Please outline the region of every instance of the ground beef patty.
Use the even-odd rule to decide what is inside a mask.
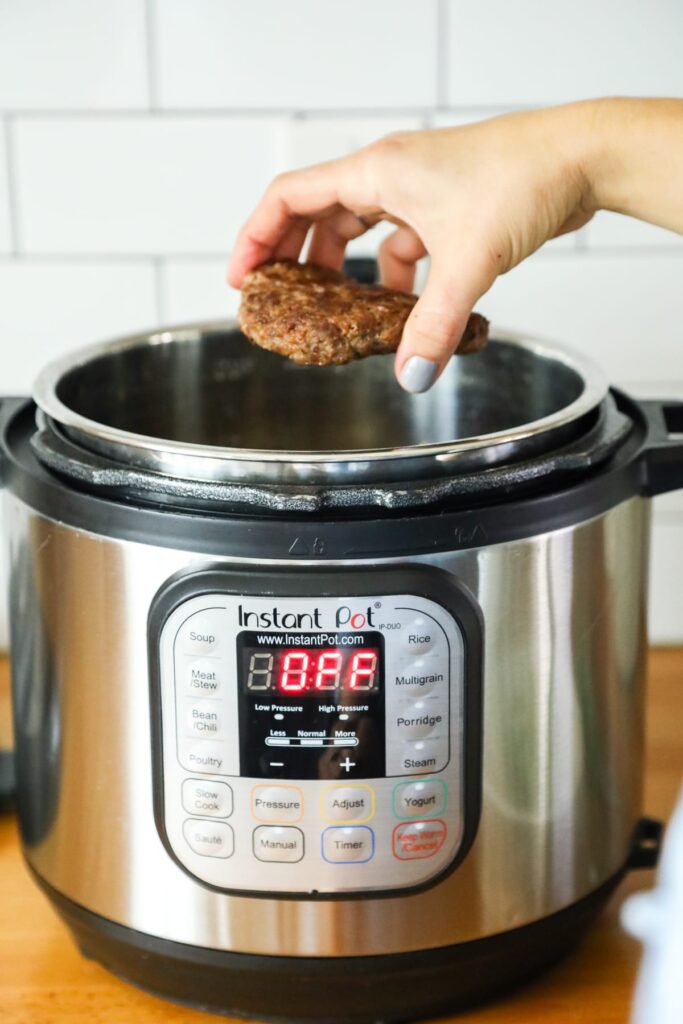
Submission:
[[[263,348],[277,352],[298,363],[320,365],[341,364],[370,355],[395,351],[400,341],[404,325],[418,297],[382,287],[361,284],[336,271],[312,265],[283,260],[262,265],[244,277],[239,319],[242,331],[250,340]],[[457,350],[458,354],[468,354],[483,348],[488,338],[488,320],[474,312],[469,319],[464,336]]]

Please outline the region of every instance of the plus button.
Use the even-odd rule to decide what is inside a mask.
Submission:
[[[355,767],[355,762],[351,761],[347,754],[345,761],[340,762],[340,767],[344,769],[348,773],[352,767]]]

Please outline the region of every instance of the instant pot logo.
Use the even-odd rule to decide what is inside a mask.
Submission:
[[[317,607],[307,612],[285,611],[275,606],[265,611],[249,610],[240,604],[238,608],[238,621],[241,628],[276,628],[305,630],[324,628],[321,609]],[[336,610],[334,624],[337,629],[343,627],[359,630],[367,626],[374,627],[373,612],[371,606],[362,612],[341,604]]]

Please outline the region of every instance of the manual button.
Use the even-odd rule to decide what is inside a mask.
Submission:
[[[189,813],[194,815],[224,818],[230,817],[233,810],[233,796],[231,788],[226,783],[196,779],[185,779],[182,785],[182,801],[184,809]]]
[[[220,858],[229,858],[234,853],[234,834],[232,828],[224,822],[187,819],[183,826],[183,834],[186,841],[192,850],[199,855]]]
[[[287,826],[259,826],[253,832],[253,851],[256,858],[262,861],[293,863],[300,861],[304,855],[304,836],[301,830],[295,827]]]

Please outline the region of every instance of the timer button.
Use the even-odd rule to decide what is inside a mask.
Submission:
[[[374,791],[368,786],[362,785],[360,786],[337,786],[324,791],[322,798],[322,817],[329,821],[364,822],[371,820],[374,813]]]
[[[446,787],[444,782],[439,780],[426,780],[424,781],[397,784],[394,790],[394,814],[400,818],[421,818],[427,814],[434,815],[444,813],[446,798]]]
[[[393,854],[397,859],[406,860],[422,859],[431,857],[439,851],[445,842],[447,834],[447,826],[441,819],[410,822],[397,825],[393,833]]]
[[[215,700],[186,700],[185,731],[187,736],[217,740],[224,737],[222,703]]]
[[[257,820],[269,822],[292,822],[300,820],[303,815],[303,793],[297,786],[259,785],[252,790],[251,799],[252,814]]]
[[[253,831],[253,851],[256,858],[262,861],[294,863],[300,861],[304,855],[304,836],[300,829],[294,827],[260,826]]]
[[[401,640],[404,651],[410,654],[422,654],[432,651],[438,639],[436,623],[426,617],[418,615],[403,625],[401,632]]]
[[[364,826],[334,826],[325,829],[322,835],[322,856],[326,861],[336,863],[364,863],[370,860],[374,854],[374,834],[371,828]]]
[[[229,858],[234,853],[234,834],[232,828],[224,822],[187,819],[183,826],[183,834],[186,841],[192,850],[199,855],[220,858]]]
[[[186,654],[206,654],[215,650],[218,645],[224,624],[224,617],[221,610],[211,610],[193,615],[179,628],[178,637],[182,651]]]
[[[227,818],[233,813],[233,794],[231,789],[226,783],[196,779],[185,779],[182,785],[182,801],[184,809],[189,813],[194,815]]]
[[[188,664],[184,673],[186,693],[199,697],[214,697],[219,695],[224,683],[223,674],[219,669],[220,662],[215,659],[198,659]]]
[[[395,723],[396,730],[399,736],[411,739],[422,739],[442,730],[446,720],[446,715],[439,709],[438,702],[422,701],[418,701],[405,704],[405,708],[396,712]]]

